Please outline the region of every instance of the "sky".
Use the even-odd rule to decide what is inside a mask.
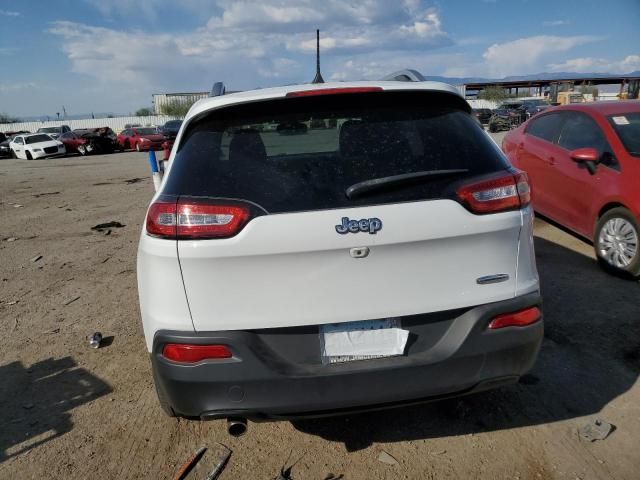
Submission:
[[[315,28],[321,29],[322,73],[325,81],[377,79],[402,68],[414,68],[426,75],[500,77],[548,72],[587,72],[628,73],[640,69],[640,0],[360,0],[0,0],[0,111],[14,116],[55,115],[64,105],[68,114],[99,112],[130,113],[142,107],[151,107],[151,93],[209,91],[215,81],[224,81],[228,89],[239,90],[311,81],[315,68]]]

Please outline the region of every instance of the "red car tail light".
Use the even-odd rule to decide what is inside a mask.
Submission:
[[[518,209],[530,203],[530,189],[526,173],[514,170],[510,172],[506,172],[496,177],[485,180],[464,185],[457,190],[457,197],[474,213],[483,214],[500,212],[510,210]]]
[[[498,315],[492,319],[487,328],[493,330],[513,326],[520,327],[530,325],[534,323],[540,319],[542,314],[538,307],[530,307],[525,309],[510,313]]]
[[[346,87],[342,88],[330,88],[309,90],[288,92],[285,97],[304,97],[326,95],[340,94],[359,93],[366,93],[382,91],[384,90],[380,87]]]
[[[162,355],[166,358],[175,362],[188,363],[196,363],[204,360],[213,359],[222,359],[231,358],[232,354],[229,348],[224,345],[205,345],[183,344],[166,344],[163,348]]]
[[[216,202],[188,200],[179,199],[176,203],[159,201],[153,203],[147,213],[146,230],[149,235],[171,239],[204,239],[227,238],[234,236],[241,230],[250,218],[250,211],[248,207],[241,205],[234,205],[220,204]]]

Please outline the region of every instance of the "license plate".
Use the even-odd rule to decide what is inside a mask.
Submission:
[[[399,320],[395,319],[383,319],[321,325],[320,330],[320,340],[323,363],[338,363],[403,355],[409,332],[400,328]]]

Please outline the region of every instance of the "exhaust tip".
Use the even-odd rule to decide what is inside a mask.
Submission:
[[[234,437],[239,437],[245,434],[248,428],[247,424],[247,420],[244,418],[227,418],[227,426],[228,434]]]

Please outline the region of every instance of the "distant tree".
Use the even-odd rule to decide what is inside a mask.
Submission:
[[[191,107],[195,102],[195,100],[191,101],[181,102],[176,101],[170,102],[160,106],[159,110],[161,114],[167,115],[173,117],[180,118],[184,118]]]
[[[19,119],[8,114],[0,112],[0,123],[16,123],[20,120]]]
[[[498,102],[509,98],[509,96],[505,90],[505,89],[499,86],[489,86],[481,91],[478,95],[478,99]]]
[[[135,114],[137,116],[150,116],[152,113],[150,109],[145,107],[146,108],[141,108],[136,111]]]

